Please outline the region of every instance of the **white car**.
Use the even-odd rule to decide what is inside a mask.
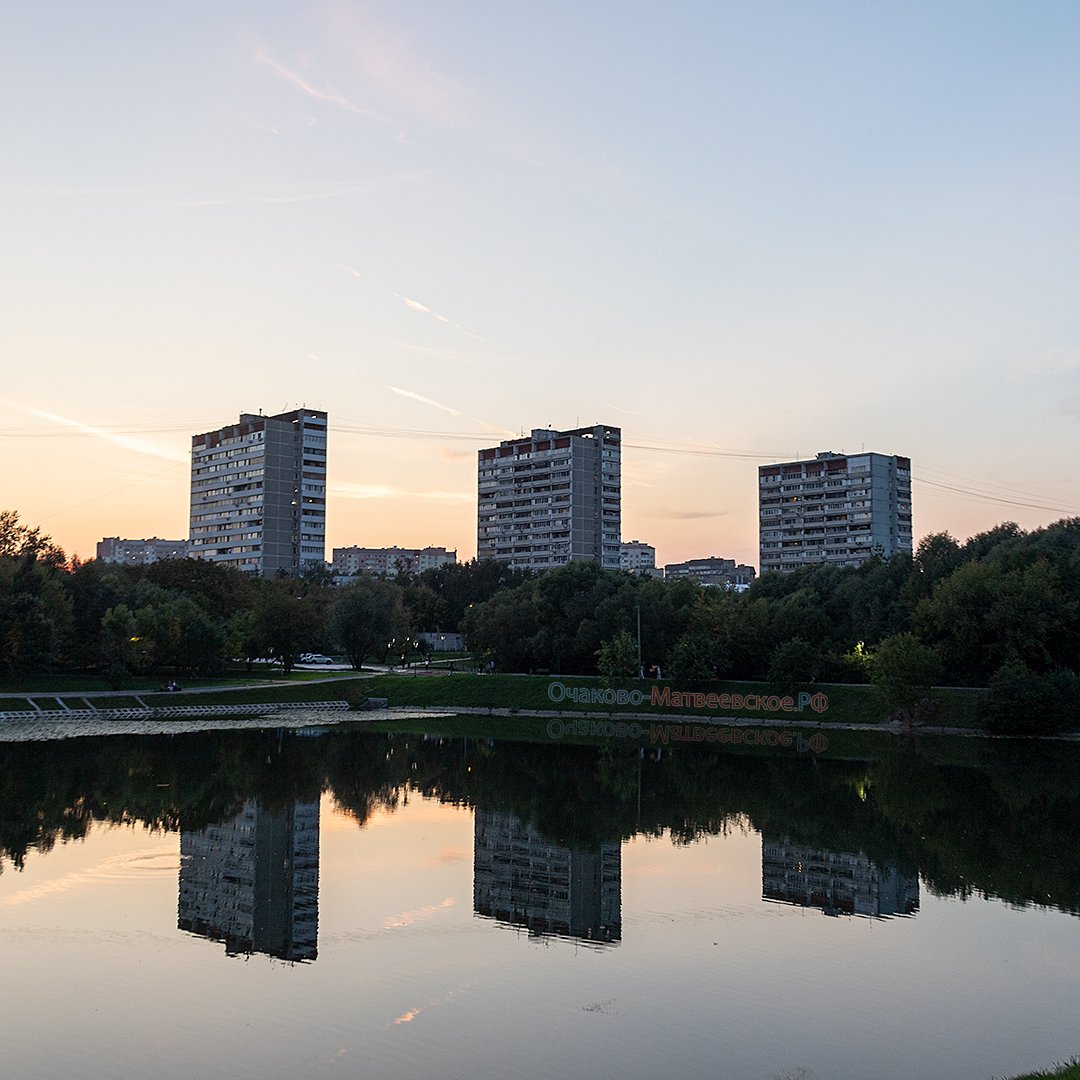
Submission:
[[[328,665],[333,663],[332,659],[322,654],[304,653],[298,657],[298,662],[302,664]]]

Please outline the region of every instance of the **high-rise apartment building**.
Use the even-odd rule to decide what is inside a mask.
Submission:
[[[812,564],[858,565],[876,552],[886,556],[912,551],[911,471],[910,458],[872,453],[849,455],[824,452],[811,459],[759,467],[760,571],[776,570],[787,572]]]
[[[273,416],[242,414],[237,424],[192,437],[190,538],[188,554],[263,576],[296,575],[314,565],[325,565],[327,413],[303,409]]]
[[[874,918],[913,916],[919,911],[919,878],[909,878],[893,867],[879,866],[861,852],[836,852],[814,848],[795,843],[789,837],[773,838],[762,836],[762,896],[764,900],[822,909],[828,915],[846,914]]]
[[[263,953],[293,961],[317,959],[320,803],[299,801],[288,807],[271,810],[250,799],[234,818],[199,831],[181,831],[178,919],[179,929],[225,943],[228,953]]]
[[[614,943],[621,939],[621,845],[616,841],[591,850],[573,849],[550,843],[533,825],[524,823],[514,815],[477,807],[474,816],[474,892],[473,905],[475,913],[509,925],[527,928],[530,934],[570,936],[599,943]]]
[[[620,568],[621,492],[621,433],[618,427],[599,425],[567,431],[534,428],[530,436],[511,440],[478,452],[478,559],[495,559],[520,569],[544,570],[576,561],[594,560],[605,568]]]

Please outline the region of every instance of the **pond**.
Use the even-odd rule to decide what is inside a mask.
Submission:
[[[261,731],[0,744],[0,946],[5,961],[5,1075],[23,1077],[659,1077],[826,1080],[987,1078],[1048,1064],[1080,1052],[1080,907],[1078,745],[1056,743],[835,738],[820,755],[766,747],[740,753],[716,746],[515,740],[513,728],[463,721],[413,730]]]

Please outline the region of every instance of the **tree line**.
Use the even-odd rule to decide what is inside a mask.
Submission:
[[[503,671],[636,677],[649,672],[684,681],[763,680],[784,688],[818,681],[876,683],[899,714],[915,715],[932,685],[990,687],[990,725],[1046,731],[1073,724],[1080,680],[1080,517],[1028,532],[1009,522],[960,543],[945,532],[926,536],[911,556],[873,557],[858,567],[810,566],[789,574],[766,573],[743,594],[681,580],[666,582],[581,562],[533,575],[491,561],[454,564],[387,580],[361,574],[343,588],[333,588],[327,573],[265,581],[199,560],[173,560],[137,568],[69,561],[55,544],[9,511],[0,515],[0,674],[72,671],[215,673],[230,661],[274,657],[288,669],[303,651],[335,652],[358,667],[368,658],[393,654],[419,630],[461,631],[477,657]]]
[[[171,673],[205,676],[217,674],[239,661],[251,666],[256,659],[273,659],[290,670],[304,651],[345,655],[357,669],[367,659],[397,655],[412,648],[418,632],[457,628],[470,604],[479,604],[523,576],[494,563],[455,564],[429,571],[419,578],[405,575],[390,581],[364,574],[343,587],[334,587],[329,574],[321,569],[299,578],[260,579],[201,559],[166,560],[145,566],[112,565],[97,560],[73,561],[40,530],[21,523],[15,511],[0,512],[0,678],[55,673],[103,673],[115,684],[132,675]]]

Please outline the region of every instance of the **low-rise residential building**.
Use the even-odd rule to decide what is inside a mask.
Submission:
[[[663,577],[663,570],[656,566],[655,549],[652,545],[636,540],[621,542],[620,547],[620,565],[621,569],[640,575],[659,578]]]
[[[181,559],[187,556],[187,541],[182,539],[176,540],[153,537],[145,539],[122,539],[118,537],[106,537],[96,544],[96,558],[105,563],[129,565],[147,565],[169,559]]]
[[[456,549],[448,550],[444,547],[407,548],[395,546],[379,548],[352,547],[333,548],[332,574],[339,576],[365,573],[394,578],[400,573],[417,574],[429,569],[458,561]]]
[[[705,558],[692,559],[685,562],[665,565],[664,573],[665,579],[691,578],[704,585],[724,587],[740,591],[749,587],[756,575],[755,568],[744,564],[736,564],[735,560],[713,556]]]

